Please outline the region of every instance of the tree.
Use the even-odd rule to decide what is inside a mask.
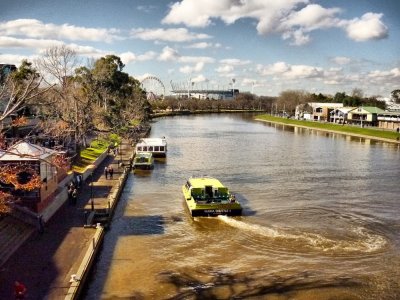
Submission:
[[[343,102],[346,97],[346,93],[344,92],[337,92],[333,98],[333,102],[338,103],[343,103]]]
[[[354,88],[352,91],[352,96],[353,98],[357,98],[362,99],[364,94],[362,90],[359,88]]]
[[[90,100],[76,85],[74,78],[76,67],[79,63],[76,52],[64,45],[62,46],[56,46],[49,48],[44,52],[43,56],[36,60],[38,67],[49,76],[49,80],[55,81],[56,85],[52,92],[47,95],[47,105],[42,107],[43,122],[42,127],[46,134],[55,136],[59,139],[67,140],[72,139],[76,153],[79,154],[81,146],[86,144],[86,136],[91,126],[91,109]]]
[[[131,120],[135,119],[141,122],[148,120],[151,109],[150,105],[147,100],[144,91],[141,89],[140,82],[122,71],[124,66],[120,58],[114,55],[108,55],[95,61],[91,68],[84,67],[77,70],[75,78],[80,85],[82,91],[89,99],[94,99],[93,108],[96,114],[95,126],[102,130],[110,130],[117,132],[124,130]]]
[[[398,104],[400,104],[400,89],[396,89],[391,92],[391,97],[394,102]]]
[[[311,95],[308,93],[304,91],[294,90],[288,90],[280,93],[276,103],[277,107],[279,107],[279,110],[283,110],[286,112],[290,115],[294,115],[296,106],[300,104],[305,103],[310,101]]]
[[[45,89],[39,88],[43,78],[31,65],[33,64],[24,59],[16,71],[7,75],[3,85],[0,86],[0,100],[2,104],[2,110],[0,113],[0,124],[3,128],[5,119],[19,112],[30,104],[33,104],[38,97],[44,94],[52,88],[52,85]]]

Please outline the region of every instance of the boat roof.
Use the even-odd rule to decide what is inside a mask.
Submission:
[[[211,186],[219,188],[220,187],[225,187],[218,179],[211,177],[206,177],[208,176],[204,177],[192,177],[188,180],[192,186],[193,187],[197,188],[201,188],[207,186]]]
[[[137,145],[138,146],[149,146],[166,145],[167,143],[165,138],[142,138]]]

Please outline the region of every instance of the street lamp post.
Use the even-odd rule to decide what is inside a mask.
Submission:
[[[235,100],[235,83],[236,79],[234,78],[232,78],[232,92],[233,100]]]
[[[91,206],[91,210],[94,211],[94,206],[93,191],[93,171],[92,169],[91,178],[91,185],[90,192]]]

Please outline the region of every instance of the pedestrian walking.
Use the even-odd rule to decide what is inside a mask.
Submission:
[[[111,180],[113,178],[113,174],[114,170],[113,170],[112,166],[109,166],[109,171],[108,169],[110,176]]]
[[[25,285],[18,281],[15,281],[14,286],[14,291],[15,299],[25,299],[25,296],[27,292],[27,287],[26,289]]]
[[[37,217],[38,225],[37,223],[38,227],[38,231],[40,235],[44,233],[44,224],[43,220],[42,215],[38,215]]]
[[[69,185],[67,190],[68,196],[68,201],[69,205],[72,205],[72,198],[73,188],[74,190],[73,186]]]
[[[82,177],[80,174],[76,176],[77,189],[78,188],[80,188],[82,183]]]
[[[108,179],[108,176],[109,172],[108,167],[105,167],[105,178]]]
[[[77,204],[77,195],[78,197],[77,193],[77,189],[75,187],[72,192],[72,204],[75,205]]]

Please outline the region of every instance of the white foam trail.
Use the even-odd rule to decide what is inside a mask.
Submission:
[[[365,228],[359,227],[350,230],[357,236],[357,240],[351,241],[330,239],[319,234],[303,232],[296,234],[288,233],[284,231],[255,224],[250,224],[225,216],[219,216],[220,220],[233,227],[266,237],[276,239],[296,240],[301,242],[304,246],[319,249],[325,252],[332,251],[361,252],[366,252],[368,253],[377,251],[381,249],[386,245],[386,241],[384,237],[368,232]]]

